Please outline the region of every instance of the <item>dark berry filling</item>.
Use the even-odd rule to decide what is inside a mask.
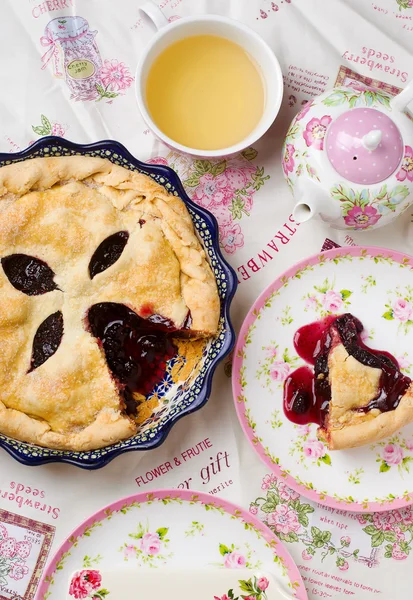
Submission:
[[[176,355],[177,349],[172,340],[172,335],[176,333],[177,329],[171,321],[157,314],[152,314],[146,318],[142,318],[125,305],[113,303],[100,303],[92,306],[88,312],[88,324],[91,332],[100,342],[103,348],[109,368],[124,391],[124,399],[127,412],[133,415],[136,411],[136,403],[133,398],[133,393],[137,392],[145,396],[149,394],[157,384],[161,382],[165,375],[167,362]]]
[[[399,368],[397,361],[390,353],[382,351],[377,351],[367,348],[361,341],[359,337],[363,327],[359,321],[353,317],[353,321],[350,320],[351,315],[344,315],[336,320],[336,325],[345,347],[348,353],[365,366],[381,369],[380,386],[377,396],[371,400],[367,406],[357,409],[361,412],[367,412],[373,409],[379,409],[382,413],[396,409],[399,404],[402,397],[406,392],[411,382],[410,378],[402,374]]]
[[[11,284],[18,290],[30,296],[44,294],[57,288],[54,278],[55,274],[45,262],[37,258],[23,254],[13,254],[1,259],[2,266],[5,273]]]
[[[297,354],[314,367],[314,372],[308,367],[302,367],[294,371],[286,380],[284,386],[284,411],[289,420],[297,424],[305,424],[313,422],[323,427],[327,415],[331,398],[331,390],[329,379],[328,357],[333,345],[341,341],[347,352],[363,365],[381,370],[380,384],[377,396],[371,400],[367,406],[355,410],[366,412],[376,408],[383,412],[394,410],[409,387],[411,380],[402,374],[395,358],[387,352],[374,350],[366,346],[360,338],[363,326],[359,320],[349,313],[337,317],[333,316],[300,328],[294,336],[294,344]]]
[[[89,263],[89,270],[90,278],[93,279],[98,274],[106,270],[119,259],[129,239],[129,233],[126,231],[121,231],[108,237],[104,240],[101,243],[95,251]]]
[[[58,311],[45,319],[39,327],[34,337],[31,362],[29,372],[33,371],[49,359],[57,350],[61,342],[64,330],[63,317],[62,313]]]

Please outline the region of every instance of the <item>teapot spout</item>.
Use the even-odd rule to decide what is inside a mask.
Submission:
[[[333,222],[341,216],[341,212],[340,208],[336,203],[333,198],[329,197],[325,192],[317,187],[308,183],[307,181],[306,187],[307,187],[306,191],[302,194],[300,199],[295,206],[292,213],[294,220],[300,224],[308,221],[313,218],[317,218],[327,222]]]
[[[299,201],[295,206],[292,213],[293,218],[296,223],[300,224],[310,220],[316,216],[314,211],[310,204],[305,201]]]

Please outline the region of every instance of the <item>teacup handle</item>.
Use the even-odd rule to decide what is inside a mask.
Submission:
[[[139,7],[139,10],[146,14],[151,20],[154,24],[158,30],[164,27],[169,24],[167,19],[159,7],[152,2],[148,1],[143,4],[143,5]]]

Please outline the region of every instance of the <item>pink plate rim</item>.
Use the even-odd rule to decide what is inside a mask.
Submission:
[[[242,352],[246,345],[245,340],[248,330],[257,318],[255,312],[263,308],[265,301],[268,296],[282,287],[284,283],[304,267],[318,264],[321,257],[331,259],[344,254],[358,257],[364,255],[374,257],[383,256],[401,264],[408,264],[413,268],[413,257],[400,252],[381,247],[367,246],[346,246],[317,253],[296,263],[273,281],[259,296],[251,307],[241,327],[234,352],[232,375],[232,386],[234,402],[239,421],[246,436],[255,451],[266,465],[279,477],[283,478],[290,487],[313,502],[319,503],[326,506],[352,512],[381,512],[406,507],[413,503],[413,491],[388,502],[353,502],[341,501],[329,495],[320,494],[315,490],[310,489],[299,483],[290,475],[283,471],[282,466],[273,463],[266,454],[263,446],[248,423],[245,404],[242,400],[243,393],[240,374],[243,362]]]
[[[176,498],[186,501],[195,501],[224,509],[226,513],[242,518],[243,522],[253,525],[263,536],[266,542],[273,544],[274,552],[277,547],[276,554],[283,559],[291,583],[295,583],[294,589],[297,600],[308,600],[307,592],[298,569],[289,552],[278,538],[261,520],[234,503],[206,493],[189,490],[172,489],[158,489],[148,492],[141,492],[124,497],[117,501],[111,503],[97,511],[84,521],[71,532],[60,546],[49,563],[43,575],[34,600],[42,600],[50,586],[50,579],[56,571],[57,564],[64,554],[70,550],[78,537],[82,535],[86,529],[95,523],[107,519],[108,511],[117,512],[134,502],[144,503],[149,501]]]

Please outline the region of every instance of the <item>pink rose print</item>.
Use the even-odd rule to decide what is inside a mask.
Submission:
[[[396,510],[391,512],[379,513],[373,513],[373,523],[376,528],[380,530],[387,531],[392,529],[395,525],[397,523],[401,521],[401,517]]]
[[[320,119],[316,118],[312,118],[307,124],[305,131],[303,132],[303,136],[305,140],[308,147],[312,146],[319,150],[323,150],[324,139],[328,125],[331,123],[332,119],[330,116],[326,115]]]
[[[194,193],[194,200],[202,206],[206,208],[224,203],[228,203],[232,197],[232,191],[226,176],[222,174],[215,177],[210,173],[206,173],[199,178],[199,184]]]
[[[305,436],[309,434],[311,430],[309,425],[298,425],[297,428],[297,434],[300,436]]]
[[[231,569],[242,568],[246,566],[246,558],[241,554],[239,552],[233,551],[234,552],[227,553],[225,556],[224,566]]]
[[[278,489],[279,495],[281,499],[288,502],[290,500],[295,500],[299,498],[299,494],[286,485],[284,482],[280,481],[278,485]]]
[[[350,546],[351,542],[351,538],[347,536],[344,536],[340,538],[341,545],[346,547]]]
[[[407,558],[407,554],[401,550],[397,544],[393,544],[392,554],[392,558],[396,560],[404,560]]]
[[[204,160],[194,161],[172,153],[168,159],[161,157],[152,158],[149,162],[153,164],[167,165],[172,164],[179,173],[187,177],[183,182],[194,202],[212,211],[219,224],[220,244],[227,253],[232,254],[244,246],[243,226],[237,222],[244,216],[250,216],[253,206],[255,193],[270,176],[264,174],[264,167],[260,168],[251,164],[257,154],[255,149],[249,148],[239,156],[219,161],[212,161]]]
[[[325,447],[323,443],[319,441],[314,439],[310,439],[304,443],[303,448],[304,455],[311,458],[316,459],[322,458],[326,453]]]
[[[333,290],[329,290],[323,295],[322,300],[322,304],[324,309],[328,311],[333,313],[337,312],[342,308],[343,304],[342,296],[338,293]]]
[[[98,570],[89,570],[87,573],[87,577],[88,581],[92,588],[94,590],[100,587],[102,580],[102,578]]]
[[[230,254],[233,254],[236,250],[244,245],[244,237],[241,228],[239,224],[233,224],[232,226],[228,226],[224,227],[221,233],[221,243],[225,251]]]
[[[349,568],[349,563],[346,561],[343,562],[343,563],[339,565],[339,569],[343,571],[347,571]]]
[[[359,523],[363,525],[367,523],[367,521],[365,517],[361,514],[357,514],[356,517]]]
[[[99,588],[101,583],[101,576],[99,571],[93,570],[83,570],[74,575],[71,581],[69,592],[70,595],[77,599],[84,599],[88,597],[91,592]]]
[[[263,577],[260,577],[257,582],[257,586],[261,591],[265,591],[268,587],[269,586],[269,582],[267,578]]]
[[[100,72],[101,81],[106,88],[110,87],[114,91],[122,91],[130,87],[134,79],[131,75],[128,69],[123,62],[119,62],[117,59],[110,61],[105,59]]]
[[[304,550],[302,553],[302,558],[305,560],[312,560],[313,556],[314,555],[310,554],[307,550]]]
[[[0,537],[3,539],[7,539],[8,537],[8,532],[5,526],[0,523]]]
[[[283,361],[276,361],[271,367],[270,372],[270,376],[273,380],[278,382],[282,382],[286,379],[290,372],[291,368],[289,364]]]
[[[317,305],[317,300],[315,296],[309,296],[306,300],[305,305],[305,309],[315,309]]]
[[[228,596],[225,593],[224,595],[220,597],[216,596],[214,596],[214,600],[230,600]]]
[[[409,146],[405,146],[405,152],[402,163],[400,171],[396,174],[396,178],[400,181],[404,181],[406,178],[410,181],[413,181],[413,149]]]
[[[269,489],[272,484],[277,482],[275,475],[271,475],[269,474],[265,476],[264,475],[263,481],[261,487],[264,490]]]
[[[393,305],[393,313],[394,317],[402,322],[405,322],[412,319],[413,313],[413,307],[409,302],[402,298],[398,298]]]
[[[160,552],[161,546],[161,541],[157,533],[148,533],[150,532],[144,534],[140,541],[140,548],[144,554],[155,556]]]
[[[356,206],[350,210],[344,218],[345,223],[349,226],[358,229],[364,229],[371,226],[375,225],[379,220],[381,216],[375,208],[371,206],[362,207]]]
[[[396,465],[400,464],[402,460],[404,455],[403,450],[398,444],[387,444],[383,449],[382,456],[383,460],[389,465]]]
[[[295,163],[294,158],[295,149],[294,145],[290,144],[286,144],[284,148],[284,154],[282,158],[282,165],[285,175],[288,176],[289,172],[293,172]]]
[[[268,514],[267,522],[269,525],[274,527],[276,532],[285,534],[286,535],[292,532],[296,532],[300,527],[300,522],[299,524],[297,513],[284,504],[279,504],[276,508],[275,512]]]
[[[254,515],[257,515],[258,513],[258,507],[255,505],[251,504],[249,508],[249,512]]]
[[[405,443],[406,446],[409,451],[413,451],[413,440],[406,440]]]
[[[403,524],[409,526],[413,524],[413,508],[411,507],[405,507],[407,508],[402,508],[398,510],[401,520]]]
[[[272,482],[271,477],[270,475],[266,475],[263,479],[263,481],[261,487],[264,490],[269,489],[270,486]]]
[[[134,546],[132,545],[127,545],[124,549],[124,554],[126,558],[131,558],[135,556],[136,550]]]
[[[12,563],[11,568],[9,572],[9,576],[13,579],[17,581],[23,579],[25,575],[29,574],[29,569],[26,565],[22,565],[18,563]]]

